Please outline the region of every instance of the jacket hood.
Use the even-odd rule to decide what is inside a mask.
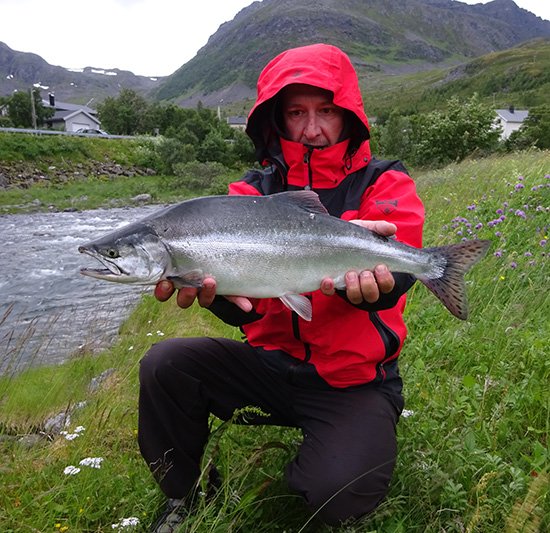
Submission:
[[[279,134],[275,118],[276,97],[283,88],[292,84],[306,84],[332,91],[334,104],[350,112],[349,119],[353,124],[346,124],[349,129],[350,147],[355,150],[369,138],[369,125],[364,109],[356,72],[348,56],[337,47],[325,44],[315,44],[285,51],[270,61],[260,74],[257,86],[257,100],[249,114],[246,131],[255,145],[257,158],[261,162],[275,158],[279,155],[280,151],[278,140]]]

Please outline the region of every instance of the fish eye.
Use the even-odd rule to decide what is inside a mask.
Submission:
[[[115,248],[109,248],[105,250],[105,255],[106,255],[111,258],[116,258],[120,257],[118,250]]]

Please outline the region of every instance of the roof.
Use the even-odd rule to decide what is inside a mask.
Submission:
[[[81,105],[63,102],[55,101],[55,105],[51,107],[49,100],[42,99],[43,106],[47,108],[52,108],[52,107],[58,111],[68,111],[72,112],[74,111],[81,110],[92,116],[97,115],[97,111],[85,105]]]
[[[522,123],[527,117],[529,113],[527,110],[501,109],[494,110],[500,118],[506,122],[513,122]]]
[[[247,117],[243,116],[231,116],[227,117],[227,122],[228,124],[237,125],[241,125],[246,126],[247,121]]]

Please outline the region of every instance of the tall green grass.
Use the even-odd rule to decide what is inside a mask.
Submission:
[[[493,241],[489,254],[467,277],[471,314],[467,322],[456,321],[433,296],[418,283],[411,291],[406,312],[410,335],[401,356],[407,410],[398,427],[399,459],[388,498],[372,516],[338,530],[346,533],[365,532],[542,532],[550,530],[548,434],[550,427],[550,361],[549,294],[550,153],[533,152],[465,162],[415,177],[427,210],[425,245],[433,246],[475,236]],[[221,323],[197,306],[183,312],[172,302],[161,304],[147,295],[122,327],[116,345],[100,355],[82,355],[54,368],[34,368],[17,376],[0,379],[0,449],[4,460],[0,466],[0,530],[4,532],[99,532],[130,530],[122,519],[136,518],[139,522],[134,531],[146,530],[163,498],[139,455],[136,439],[139,359],[153,342],[170,336],[221,335],[240,338],[240,332]],[[205,467],[214,460],[226,481],[213,501],[203,500],[187,525],[189,532],[335,532],[311,518],[300,499],[286,491],[281,471],[299,446],[300,436],[296,430],[281,428],[246,428],[213,420],[213,435],[204,459]],[[40,428],[45,419],[64,410],[72,414],[66,435],[49,435],[30,447],[19,438]],[[91,378],[110,368],[114,370],[95,393],[88,390]],[[78,464],[88,457],[103,459],[100,469]],[[81,469],[74,475],[63,473],[70,465]]]

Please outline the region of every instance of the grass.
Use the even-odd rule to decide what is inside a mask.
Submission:
[[[420,283],[412,288],[406,312],[410,335],[400,359],[408,413],[398,424],[399,458],[388,498],[372,516],[339,529],[342,533],[459,532],[541,532],[550,530],[548,434],[550,427],[549,288],[550,153],[530,152],[464,162],[415,177],[427,210],[425,245],[438,245],[476,236],[493,240],[489,255],[467,276],[471,315],[466,323],[454,319]],[[198,306],[182,312],[173,302],[162,304],[147,295],[121,329],[117,343],[99,356],[80,355],[59,366],[34,368],[16,376],[0,378],[0,450],[4,459],[0,468],[0,530],[4,532],[104,532],[116,530],[145,531],[163,498],[139,455],[136,439],[139,358],[156,339],[180,335],[222,335],[240,339],[240,332],[224,325]],[[300,438],[298,431],[281,428],[246,428],[213,420],[213,435],[203,462],[216,461],[226,481],[213,502],[203,502],[187,527],[192,532],[325,532],[337,531],[313,521],[300,500],[286,491],[281,471],[296,451]],[[32,446],[20,438],[40,427],[47,418],[64,411],[71,415],[67,433],[79,435],[68,441],[67,435],[51,434]],[[114,369],[95,393],[87,390],[91,379],[109,369]],[[79,464],[86,458],[102,458],[101,469]],[[81,469],[75,475],[63,474],[68,465]],[[126,527],[132,517],[140,524]]]

